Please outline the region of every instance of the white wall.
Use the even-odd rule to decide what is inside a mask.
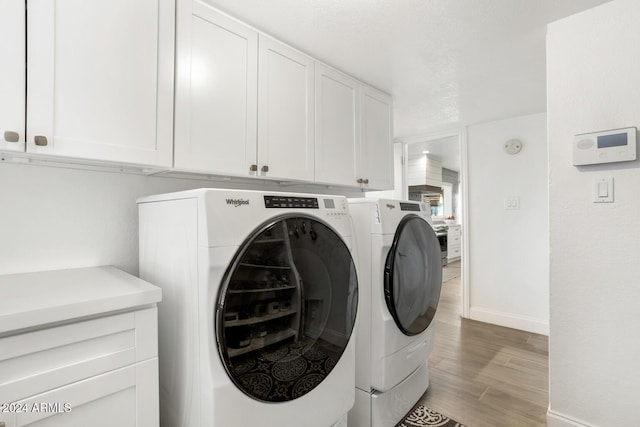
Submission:
[[[550,397],[549,426],[584,425],[615,427],[616,426],[640,426],[640,161],[596,166],[572,167],[572,135],[586,132],[632,126],[640,127],[640,3],[636,0],[618,0],[549,25],[547,45],[550,191],[550,244],[551,258],[550,281]],[[592,204],[593,180],[599,177],[615,178],[614,204]]]
[[[141,196],[202,187],[248,187],[244,184],[143,176],[139,175],[47,167],[0,162],[0,254],[0,274],[8,274],[44,270],[103,265],[113,265],[133,274],[138,273],[138,228],[136,199]],[[324,187],[287,186],[279,187],[281,191],[297,192],[308,191],[350,195],[343,191]],[[277,185],[271,184],[267,188],[278,189]],[[351,195],[362,197],[360,192]]]
[[[468,130],[468,178],[469,248],[470,318],[543,334],[548,334],[548,228],[546,115],[542,113],[470,126]],[[517,155],[508,155],[503,149],[503,143],[512,138],[522,140],[523,149]],[[518,197],[519,209],[505,210],[506,197]]]

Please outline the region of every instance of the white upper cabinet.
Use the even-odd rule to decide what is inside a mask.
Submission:
[[[313,62],[311,58],[252,29],[199,1],[186,0],[178,2],[175,131],[175,169],[235,176],[254,176],[290,180],[314,181],[314,169]]]
[[[313,100],[314,86],[313,59],[289,47],[266,36],[259,35],[258,87],[258,174],[274,178],[313,181],[314,177],[314,104]]]
[[[361,83],[337,71],[316,62],[315,71],[315,173],[316,181],[324,183],[354,186],[358,185],[358,178],[357,161],[360,154],[360,99]]]
[[[0,5],[0,58],[2,58],[2,66],[0,66],[0,150],[24,151],[25,141],[25,2],[20,0],[1,0]]]
[[[363,86],[361,101],[361,130],[361,152],[359,157],[360,163],[360,174],[365,188],[381,190],[394,188],[393,171],[393,151],[392,140],[393,136],[392,119],[392,100],[388,95],[367,86]]]
[[[251,172],[252,166],[256,164],[258,43],[257,32],[220,13],[198,1],[178,1],[177,23],[175,141],[174,166],[179,169],[235,175],[255,175],[255,171]]]
[[[219,11],[201,0],[112,0],[104,2],[80,0],[30,0],[26,3],[19,0],[0,0],[0,151],[26,152],[32,158],[48,157],[88,163],[105,162],[235,177],[252,177],[354,187],[368,190],[393,188],[392,111],[391,98]]]
[[[174,18],[175,6],[173,0],[112,0],[104,2],[79,0],[30,0],[28,4],[27,23],[27,152],[60,156],[159,166],[172,166],[173,118]]]

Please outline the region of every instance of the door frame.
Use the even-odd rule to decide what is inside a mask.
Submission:
[[[464,243],[462,247],[461,266],[462,290],[462,317],[466,318],[470,318],[470,295],[469,272],[470,259],[469,246],[469,234],[468,179],[468,134],[466,126],[443,131],[407,137],[397,138],[394,142],[403,144],[402,151],[402,198],[408,201],[408,185],[407,174],[408,152],[408,144],[428,141],[457,136],[461,163],[460,172],[459,188],[462,206],[461,207],[461,213],[462,239]]]

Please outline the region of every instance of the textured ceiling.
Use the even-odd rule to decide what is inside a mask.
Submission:
[[[547,23],[606,2],[608,0],[205,0],[215,6],[267,33],[321,60],[393,95],[395,137],[411,136],[470,124],[545,111],[545,36]]]

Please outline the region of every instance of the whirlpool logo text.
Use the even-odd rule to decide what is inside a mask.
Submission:
[[[226,199],[227,206],[228,205],[233,205],[234,207],[238,207],[244,205],[249,205],[249,200],[247,199]]]

